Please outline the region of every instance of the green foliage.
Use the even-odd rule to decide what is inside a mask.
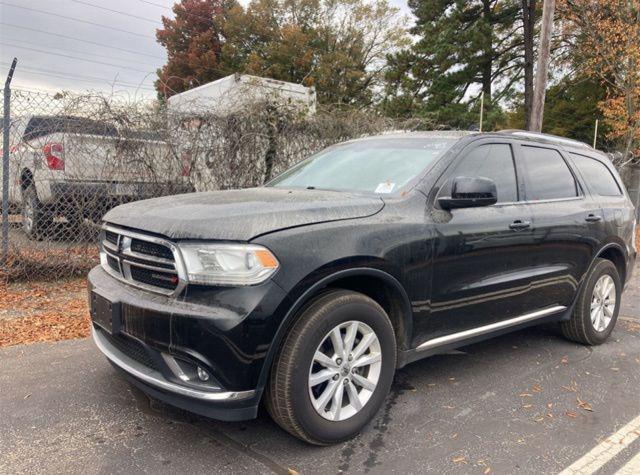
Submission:
[[[157,87],[160,92],[169,95],[235,72],[241,72],[315,86],[321,103],[330,104],[366,105],[372,102],[376,88],[380,88],[386,54],[408,44],[408,38],[397,9],[390,7],[386,0],[252,0],[245,8],[235,1],[209,0],[183,0],[174,7],[176,20],[163,19],[164,29],[158,31],[158,40],[168,49],[169,61],[160,72]],[[189,12],[193,10],[209,12],[213,20],[208,24]],[[170,90],[162,85],[166,83],[170,85]]]
[[[500,117],[499,103],[514,94],[514,84],[520,79],[522,68],[522,35],[518,32],[520,15],[520,2],[513,0],[409,0],[409,5],[418,19],[411,32],[417,39],[410,49],[388,56],[389,65],[387,71],[386,97],[382,106],[385,113],[395,116],[426,115],[446,126],[466,128],[478,123],[477,104],[481,92],[485,93],[485,105],[490,129]]]
[[[607,132],[606,127],[602,120],[602,115],[598,105],[605,97],[606,89],[595,79],[583,76],[575,78],[565,77],[547,90],[543,126],[543,132],[583,141],[588,144],[592,143],[596,118],[600,119],[598,148],[608,150],[610,145],[604,138]],[[509,115],[506,126],[510,128],[523,128],[524,122],[523,104],[519,103]]]

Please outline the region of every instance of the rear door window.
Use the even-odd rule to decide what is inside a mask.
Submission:
[[[521,146],[522,157],[525,174],[525,181],[527,200],[532,201],[569,198],[578,197],[578,188],[575,179],[563,157],[557,150],[546,148],[530,146]]]
[[[481,177],[488,178],[494,181],[496,185],[498,202],[514,202],[518,200],[518,196],[516,174],[511,146],[507,144],[485,144],[477,147],[470,152],[455,168],[452,176]]]
[[[587,182],[591,189],[601,196],[621,196],[622,192],[616,180],[607,166],[595,159],[583,155],[571,153],[577,167],[583,177]]]

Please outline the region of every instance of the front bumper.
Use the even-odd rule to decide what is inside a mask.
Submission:
[[[88,280],[93,324],[93,338],[96,345],[112,364],[135,385],[153,397],[186,410],[221,420],[244,420],[256,417],[261,392],[258,383],[268,349],[277,329],[279,310],[285,299],[282,290],[273,283],[252,287],[228,289],[187,289],[186,296],[174,298],[154,294],[132,287],[113,278],[99,266],[90,271]],[[212,376],[210,388],[181,379],[169,361],[174,358],[205,369]],[[96,311],[96,296],[108,303],[112,313],[112,321],[108,326]]]
[[[257,412],[257,404],[251,404],[256,398],[256,390],[240,391],[208,391],[182,386],[167,380],[161,373],[140,363],[128,356],[113,345],[105,336],[104,331],[98,326],[94,325],[92,329],[92,335],[94,342],[98,348],[115,368],[122,372],[135,385],[145,392],[161,400],[178,407],[213,418],[224,420],[244,420],[254,418]],[[224,407],[207,403],[232,403],[238,401],[249,401],[249,406]]]

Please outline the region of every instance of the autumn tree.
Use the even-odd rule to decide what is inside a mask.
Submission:
[[[170,94],[236,72],[246,73],[315,86],[320,102],[363,106],[370,104],[376,91],[380,86],[387,54],[408,44],[407,34],[397,9],[390,7],[387,0],[253,0],[245,7],[234,1],[221,4],[222,0],[184,0],[174,7],[175,21],[163,17],[164,29],[158,31],[158,40],[167,48],[169,60],[160,73],[160,80],[171,86]],[[206,22],[207,15],[213,18]]]
[[[168,61],[159,71],[155,85],[160,97],[167,97],[230,74],[222,62],[221,51],[225,40],[223,14],[238,5],[234,0],[182,0],[173,6],[174,19],[162,16],[163,28],[157,30],[156,36],[159,43],[166,48]]]
[[[609,129],[609,138],[616,142],[626,162],[640,156],[640,0],[563,0],[560,4],[560,9],[564,23],[564,34],[573,47],[572,64],[578,70],[598,79],[606,89],[606,97],[598,103]]]

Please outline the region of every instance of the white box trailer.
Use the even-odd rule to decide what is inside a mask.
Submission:
[[[172,96],[168,100],[168,113],[183,116],[196,115],[200,113],[223,115],[235,112],[244,105],[261,101],[270,101],[283,106],[304,109],[309,113],[315,113],[316,107],[316,97],[315,88],[288,82],[237,73]]]

